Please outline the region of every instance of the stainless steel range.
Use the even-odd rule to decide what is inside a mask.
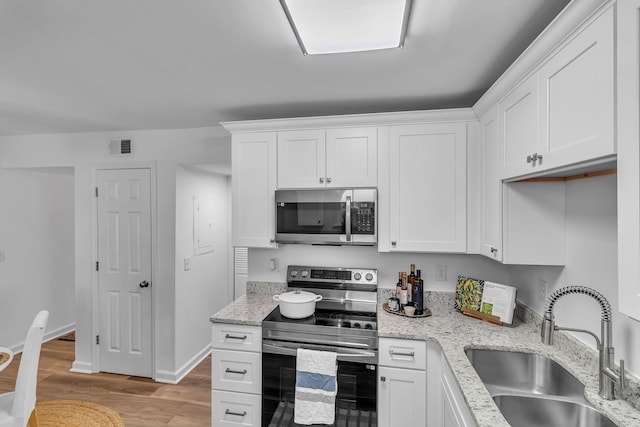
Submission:
[[[361,268],[337,268],[298,266],[289,266],[287,272],[287,290],[300,289],[322,295],[323,299],[317,303],[314,315],[303,319],[290,319],[282,316],[278,307],[263,321],[263,372],[262,427],[296,426],[293,421],[295,384],[296,349],[303,348],[336,352],[338,360],[338,393],[336,401],[336,426],[348,426],[357,420],[359,426],[377,426],[376,408],[377,344],[377,270]]]

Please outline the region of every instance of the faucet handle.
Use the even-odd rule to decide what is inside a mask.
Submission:
[[[626,378],[625,370],[624,366],[625,364],[623,359],[620,359],[619,366],[619,383],[620,391],[627,387],[628,383],[627,379]]]

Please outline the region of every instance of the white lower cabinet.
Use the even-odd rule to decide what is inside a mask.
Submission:
[[[441,373],[442,418],[442,427],[473,427],[477,425],[469,409],[466,404],[461,391],[448,366],[446,361],[442,358]]]
[[[262,363],[261,353],[262,331],[260,327],[239,325],[213,324],[212,359],[212,426],[261,426]]]
[[[397,426],[410,427],[423,427],[427,424],[426,407],[427,395],[426,352],[426,343],[423,341],[403,340],[387,338],[379,338],[378,399],[378,427],[393,427]]]

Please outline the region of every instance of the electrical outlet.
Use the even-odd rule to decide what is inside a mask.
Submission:
[[[184,271],[189,271],[191,267],[191,257],[185,257],[184,260]]]
[[[546,281],[542,279],[538,279],[538,294],[540,299],[544,301],[547,297],[548,290],[548,286]]]
[[[436,265],[436,281],[446,281],[447,277],[447,266],[445,265]]]

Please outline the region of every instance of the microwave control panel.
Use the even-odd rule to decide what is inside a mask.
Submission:
[[[353,202],[351,206],[351,212],[352,234],[375,234],[375,202]]]

